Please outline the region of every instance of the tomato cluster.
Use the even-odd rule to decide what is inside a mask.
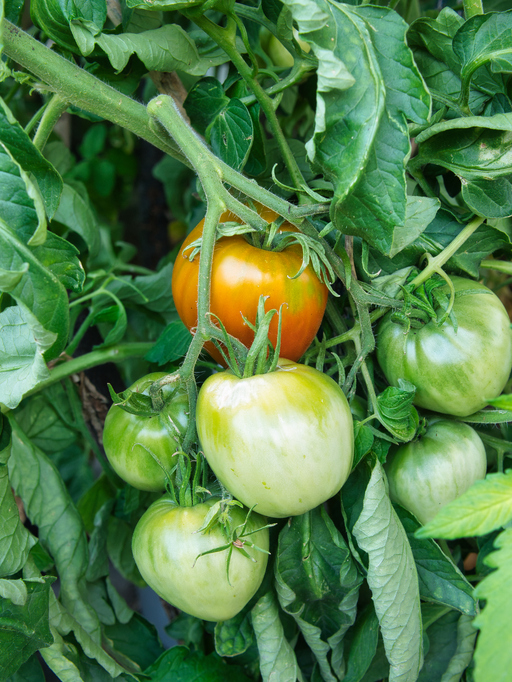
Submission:
[[[187,613],[212,621],[230,619],[255,595],[266,569],[269,532],[265,517],[280,518],[303,514],[337,494],[351,473],[354,456],[353,422],[349,404],[338,384],[326,374],[297,362],[310,345],[323,318],[328,290],[309,265],[297,278],[293,278],[302,265],[302,250],[297,244],[276,252],[257,247],[241,235],[220,238],[215,245],[211,278],[211,312],[218,316],[227,332],[249,347],[254,337],[253,327],[261,295],[267,298],[266,309],[285,307],[282,318],[281,355],[273,371],[242,377],[230,369],[213,373],[202,385],[197,399],[196,424],[200,446],[219,483],[246,508],[234,506],[228,511],[229,524],[211,523],[213,510],[225,502],[213,497],[193,506],[181,507],[168,493],[151,505],[138,524],[133,537],[133,555],[144,579],[162,597]],[[415,405],[433,413],[422,436],[393,450],[386,464],[391,499],[411,511],[422,524],[432,519],[443,505],[456,498],[486,473],[486,454],[476,430],[449,417],[464,417],[480,409],[503,390],[512,368],[512,338],[509,318],[499,299],[482,284],[459,277],[452,277],[455,294],[452,317],[441,323],[434,319],[408,330],[396,322],[390,313],[384,317],[377,331],[377,360],[389,384],[399,386],[402,379],[416,386]],[[104,446],[113,467],[122,478],[142,490],[163,491],[166,479],[161,468],[171,470],[187,426],[188,402],[184,390],[174,391],[159,411],[143,416],[112,406],[105,425]],[[185,241],[175,262],[172,285],[175,304],[182,321],[192,330],[197,324],[198,257],[187,258],[190,245],[203,235],[203,220]],[[149,375],[130,389],[146,394],[152,382],[164,375]],[[268,333],[274,348],[277,340],[277,320]],[[223,214],[220,222],[241,222],[233,214]],[[211,343],[206,347],[215,359],[223,358]],[[262,214],[270,223],[277,215],[262,208]],[[242,540],[233,529],[243,529],[250,541]],[[294,231],[294,227],[284,222],[280,231]]]

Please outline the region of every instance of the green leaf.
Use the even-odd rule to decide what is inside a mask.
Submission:
[[[226,57],[214,59],[205,58],[200,54],[192,37],[178,24],[170,23],[153,30],[147,30],[142,33],[124,33],[116,35],[107,33],[95,32],[94,27],[86,22],[82,23],[73,22],[71,26],[74,37],[84,55],[89,55],[97,44],[105,52],[116,73],[121,72],[127,65],[131,55],[135,54],[149,71],[166,72],[179,71],[196,76],[203,76],[209,68],[225,61]],[[157,2],[151,2],[151,10],[157,10]]]
[[[126,579],[142,587],[145,584],[135,563],[131,549],[131,544],[133,532],[133,528],[127,523],[116,517],[111,516],[109,523],[107,542],[108,555],[116,568]]]
[[[437,202],[431,199],[423,207],[427,209],[421,216],[406,195],[405,163],[410,154],[410,144],[407,124],[407,119],[424,124],[429,116],[430,97],[417,70],[405,41],[406,24],[394,11],[372,7],[361,7],[356,10],[368,31],[368,41],[375,58],[381,86],[385,92],[385,102],[375,135],[364,162],[364,169],[350,194],[340,196],[337,187],[335,191],[335,207],[331,214],[333,221],[342,232],[361,236],[383,253],[393,256],[414,239],[428,224],[435,213]]]
[[[498,218],[512,215],[512,135],[512,112],[488,117],[474,116],[446,121],[432,126],[416,137],[419,147],[418,154],[414,161],[413,166],[435,164],[453,172],[460,178],[462,185],[462,196],[470,209],[487,218]]]
[[[450,539],[484,535],[507,524],[512,518],[512,470],[505,473],[496,473],[488,474],[486,478],[475,482],[471,488],[455,500],[442,508],[435,518],[416,532],[418,538],[434,537]]]
[[[316,120],[314,136],[308,144],[308,152],[311,159],[334,184],[335,195],[330,214],[333,222],[343,233],[361,236],[384,253],[397,252],[404,246],[410,231],[405,227],[406,211],[405,163],[410,153],[407,119],[423,124],[428,119],[430,99],[405,41],[406,24],[394,11],[373,7],[355,7],[332,3],[327,0],[317,3],[306,0],[288,0],[287,4],[298,24],[300,36],[310,43],[319,61]],[[427,223],[415,220],[414,229],[425,227]]]
[[[242,169],[249,155],[253,141],[253,124],[251,116],[246,106],[238,99],[232,98],[227,105],[215,118],[206,131],[207,139],[210,143],[215,154],[237,171]]]
[[[55,334],[44,329],[26,307],[12,306],[0,313],[0,327],[2,331],[2,338],[0,346],[0,364],[2,368],[0,375],[0,402],[10,409],[17,407],[25,394],[40,382],[48,378],[49,371],[44,360],[44,354],[52,345],[56,338]]]
[[[37,259],[34,250],[22,243],[6,224],[0,219],[0,270],[11,270],[20,272],[27,268],[23,275],[15,286],[10,285],[7,292],[22,306],[28,308],[37,320],[40,326],[56,335],[56,341],[51,347],[51,354],[46,353],[46,358],[51,359],[62,351],[67,341],[69,322],[68,299],[66,291],[56,276]],[[2,281],[0,277],[0,290],[2,290]],[[49,340],[46,336],[45,343]]]
[[[293,518],[280,532],[275,572],[277,593],[281,607],[294,618],[305,639],[316,658],[324,680],[335,682],[336,678],[329,662],[330,649],[335,650],[347,630],[355,621],[358,595],[362,577],[358,572],[347,545],[322,506],[309,512]],[[334,673],[339,674],[340,670],[335,669]],[[331,663],[335,662],[335,655]]]
[[[424,665],[418,678],[418,682],[459,682],[464,671],[471,660],[475,641],[476,633],[472,623],[473,619],[465,615],[461,615],[455,611],[433,612],[427,607],[423,609],[424,622],[426,629],[425,638],[428,645],[428,652],[425,657]]]
[[[512,529],[508,528],[499,535],[495,542],[498,551],[494,552],[487,557],[486,563],[495,570],[483,579],[476,588],[477,597],[486,601],[483,611],[475,619],[474,624],[480,631],[475,654],[475,682],[484,682],[489,679],[506,682],[512,668],[512,648],[502,645],[503,633],[507,631],[512,605]]]
[[[90,204],[86,201],[81,193],[77,191],[76,186],[65,183],[63,189],[59,205],[53,219],[79,235],[84,241],[88,248],[91,256],[96,256],[100,248],[100,236],[99,227]]]
[[[473,588],[456,566],[433,540],[418,539],[415,535],[416,530],[421,526],[414,516],[396,504],[395,509],[407,533],[417,568],[420,592],[422,599],[446,605],[470,616],[476,615],[476,602]]]
[[[440,205],[439,200],[427,197],[407,196],[406,200],[405,219],[402,225],[397,225],[394,230],[392,243],[389,250],[389,257],[392,258],[408,246],[423,233],[435,218]]]
[[[419,424],[419,417],[416,409],[413,405],[416,387],[409,382],[399,379],[399,388],[393,387],[388,387],[377,397],[378,409],[380,420],[393,436],[401,441],[406,442],[410,441],[414,436]]]
[[[369,668],[377,650],[379,629],[379,622],[372,604],[368,604],[359,614],[354,627],[351,631],[351,638],[347,643],[347,665],[345,677],[343,677],[343,682],[359,682],[363,677]]]
[[[8,682],[45,682],[45,677],[43,671],[36,654],[34,654],[28,659],[27,659],[14,674],[10,676]]]
[[[164,682],[168,680],[175,682],[187,682],[191,680],[197,680],[203,682],[224,682],[228,680],[234,682],[249,682],[248,678],[244,675],[240,667],[228,665],[214,653],[207,656],[200,652],[192,651],[183,646],[176,646],[167,651],[151,666],[144,672],[152,682]]]
[[[374,435],[368,426],[354,419],[354,459],[353,468],[355,468],[359,462],[371,449],[374,442]]]
[[[462,64],[462,80],[470,79],[474,71],[485,64],[490,63],[493,72],[512,72],[512,11],[507,12],[493,13],[471,17],[463,24],[454,37],[453,42],[453,49]]]
[[[387,657],[390,664],[390,682],[415,682],[423,661],[422,648],[422,629],[419,590],[413,555],[405,531],[392,506],[387,493],[384,470],[377,460],[364,496],[362,512],[353,528],[353,534],[358,544],[368,555],[368,570],[367,579],[381,630]]]
[[[85,682],[81,676],[79,669],[71,659],[76,659],[76,647],[66,642],[58,633],[54,631],[54,643],[50,646],[40,652],[43,659],[49,668],[57,677],[62,682]]]
[[[263,682],[296,682],[299,675],[299,670],[295,654],[290,644],[285,637],[282,624],[279,618],[279,611],[277,601],[273,593],[269,592],[258,600],[251,613],[253,626],[260,656],[260,671]]]
[[[354,9],[346,5],[335,5],[325,0],[286,0],[286,6],[290,8],[301,38],[308,42],[318,60],[318,74],[317,107],[314,136],[308,144],[309,156],[335,184],[337,201],[341,201],[351,191],[361,174],[371,148],[385,104],[385,92],[380,80],[380,72],[367,27]]]
[[[455,108],[455,115],[460,116],[457,103],[461,89],[461,73],[462,65],[460,57],[454,51],[454,38],[461,27],[465,25],[464,19],[450,7],[444,7],[436,18],[422,17],[415,21],[408,32],[408,41],[414,52],[414,58],[433,96],[434,106],[438,110],[451,100],[451,106]],[[506,92],[502,81],[494,79],[485,67],[474,74],[469,95],[469,103],[472,111],[480,111],[489,97],[496,93]]]
[[[171,10],[176,10],[194,7],[201,4],[205,0],[127,0],[127,6],[133,8],[138,8],[147,9],[155,11],[160,10],[164,11]]]
[[[0,143],[0,216],[23,241],[33,245],[43,243],[46,237],[46,217],[40,192],[31,181],[29,176],[14,159],[5,146]]]
[[[8,599],[15,605],[22,606],[26,603],[28,596],[27,588],[24,581],[20,579],[0,579],[0,599]]]
[[[215,624],[215,648],[217,653],[221,656],[236,656],[245,652],[254,643],[254,635],[251,620],[250,611],[244,608],[239,614],[226,621]]]
[[[63,184],[62,179],[53,166],[47,161],[33,144],[29,137],[13,116],[13,115],[0,98],[0,139],[19,166],[27,173],[32,173],[37,181],[45,206],[48,217],[52,218],[58,206]]]
[[[56,468],[43,452],[33,445],[23,432],[15,420],[11,417],[10,421],[13,430],[11,456],[8,463],[11,483],[17,494],[22,498],[28,516],[33,524],[38,526],[40,541],[54,559],[60,578],[60,598],[69,611],[93,637],[99,639],[99,624],[96,615],[87,603],[84,578],[87,565],[87,541],[82,521]]]
[[[114,651],[121,653],[129,659],[142,670],[144,670],[157,660],[164,652],[163,648],[157,633],[156,628],[139,614],[135,613],[128,623],[124,624],[117,622],[113,625],[109,626],[105,626],[104,631],[106,636],[113,646]]]
[[[60,282],[62,286],[75,292],[81,292],[85,279],[85,271],[78,257],[79,252],[77,248],[61,237],[52,233],[48,233],[44,244],[33,248],[32,252],[44,268],[48,269]]]
[[[456,650],[442,678],[441,682],[459,682],[465,670],[473,659],[475,641],[477,633],[475,632],[474,619],[467,616],[463,615],[458,619],[457,630],[457,641]]]
[[[153,363],[163,365],[177,360],[185,355],[192,339],[191,333],[179,319],[167,325],[160,335],[152,349],[146,354],[145,359]]]
[[[36,538],[29,533],[21,521],[8,476],[7,464],[1,463],[0,468],[0,517],[2,521],[0,528],[0,577],[10,576],[21,570],[26,562],[31,548],[36,544]]]
[[[57,384],[25,400],[16,413],[16,420],[29,439],[38,447],[48,454],[52,455],[69,447],[77,440],[77,427],[74,422],[73,413],[68,394],[61,384]]]
[[[49,628],[48,618],[49,614],[49,596],[50,586],[53,578],[34,581],[26,581],[27,598],[23,604],[15,604],[10,599],[0,598],[0,674],[3,681],[18,670],[19,666],[27,660],[35,651],[51,645],[53,638]]]
[[[222,85],[216,78],[209,76],[199,80],[190,90],[184,102],[184,106],[187,113],[193,126],[200,134],[204,135],[208,126],[222,110],[226,107],[230,100],[226,94]]]
[[[172,297],[172,264],[168,264],[154,274],[138,276],[134,278],[127,276],[119,277],[109,283],[107,288],[126,304],[133,304],[137,306],[142,306],[144,310],[160,313],[166,323],[175,321],[177,316]]]

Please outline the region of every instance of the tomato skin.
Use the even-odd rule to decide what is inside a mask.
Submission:
[[[248,507],[255,505],[259,513],[276,518],[302,514],[319,505],[337,493],[349,475],[353,460],[353,424],[349,405],[341,389],[331,378],[311,367],[280,359],[277,371],[240,380],[229,371],[211,375],[200,389],[197,405],[197,429],[203,452],[216,476],[231,493]]]
[[[235,549],[231,557],[228,584],[226,569],[227,550],[196,558],[203,552],[228,544],[220,525],[205,534],[196,532],[202,525],[209,510],[220,498],[210,498],[206,502],[190,507],[179,507],[167,493],[151,505],[141,518],[135,529],[132,544],[133,556],[143,578],[156,593],[177,608],[195,617],[211,621],[225,621],[236,615],[254,595],[262,582],[269,556],[246,545],[244,549],[255,561],[248,559]],[[249,541],[268,551],[269,546],[269,532],[267,527],[247,537]],[[252,511],[246,531],[255,530],[266,525],[266,520]],[[244,523],[247,511],[234,506],[230,511],[234,527]]]
[[[152,451],[169,471],[176,463],[173,457],[179,447],[180,437],[184,435],[188,424],[188,398],[185,390],[178,390],[161,412],[148,417],[132,414],[115,405],[110,408],[105,421],[103,436],[103,444],[107,458],[118,475],[132,486],[141,490],[159,492],[165,489],[165,476],[161,468],[151,456],[139,443]],[[133,384],[129,390],[147,394],[152,383],[167,375],[161,371],[143,377]]]
[[[487,464],[485,449],[481,440],[476,431],[468,425],[461,422],[439,419],[431,422],[424,436],[415,441],[400,446],[386,465],[387,474],[391,499],[413,513],[422,524],[432,520],[443,506],[460,496],[476,481],[485,477]]]
[[[414,404],[425,409],[457,416],[467,416],[487,406],[487,399],[496,397],[501,393],[509,377],[512,365],[512,336],[509,317],[501,301],[485,285],[460,277],[452,277],[456,295],[453,309],[458,325],[457,332],[449,319],[440,328],[430,322],[418,329],[411,329],[406,338],[404,327],[393,322],[388,314],[379,326],[377,342],[377,355],[378,361],[389,383],[397,387],[399,378],[411,381],[417,388]],[[447,285],[443,290],[448,294]]]
[[[313,341],[324,315],[328,294],[327,288],[318,278],[310,264],[297,279],[291,279],[300,269],[302,262],[302,248],[298,245],[292,245],[280,252],[268,251],[254,247],[241,236],[222,237],[216,242],[212,267],[210,311],[219,317],[228,332],[249,348],[255,333],[244,323],[243,315],[254,325],[260,295],[268,296],[264,310],[278,309],[283,303],[280,356],[297,361]],[[190,262],[185,251],[188,245],[202,235],[204,220],[197,225],[184,242],[175,261],[172,279],[172,292],[177,311],[184,324],[190,329],[197,327],[197,299],[199,255]],[[277,340],[278,320],[276,315],[271,323],[269,337],[274,348]],[[212,343],[207,343],[206,349],[219,363],[224,364],[221,355]],[[242,222],[233,213],[223,213],[219,222]],[[267,209],[261,209],[260,214],[271,223],[278,215]],[[297,231],[290,223],[283,223],[280,231]]]

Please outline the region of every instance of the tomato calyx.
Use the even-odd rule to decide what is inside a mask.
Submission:
[[[449,318],[456,331],[457,327],[457,321],[453,311],[453,306],[455,299],[455,290],[451,279],[443,272],[438,272],[418,287],[411,283],[400,285],[404,303],[402,307],[390,314],[392,321],[405,327],[405,335],[409,334],[410,328],[419,328],[432,321],[436,327],[441,327]],[[451,292],[449,297],[442,289],[447,283]],[[408,279],[413,278],[415,272],[411,272]]]
[[[252,530],[247,530],[248,523],[255,506],[248,510],[244,522],[233,527],[230,509],[235,506],[244,507],[238,500],[222,498],[211,507],[201,527],[194,532],[205,534],[209,532],[217,526],[221,528],[227,543],[205,551],[197,555],[193,565],[203,556],[210,554],[227,551],[226,564],[226,578],[230,585],[229,571],[232,555],[235,550],[251,561],[257,562],[246,550],[245,545],[259,552],[269,555],[269,551],[260,547],[247,538],[260,531],[276,525],[276,523],[267,524]]]
[[[280,231],[285,219],[281,216],[267,225],[267,230],[261,230],[246,223],[240,223],[232,221],[226,221],[217,225],[215,240],[218,241],[224,237],[243,236],[250,244],[256,248],[269,251],[280,252],[296,244],[302,248],[302,262],[298,272],[289,276],[292,280],[299,278],[308,266],[311,265],[317,277],[329,290],[336,298],[340,295],[331,287],[337,278],[326,254],[324,246],[317,240],[300,232],[286,230]],[[200,252],[202,244],[202,236],[187,245],[183,252],[191,263]]]
[[[265,312],[265,302],[269,297],[261,295],[259,299],[256,321],[254,325],[243,315],[244,323],[251,328],[254,333],[254,340],[245,357],[241,358],[235,353],[229,336],[222,322],[217,316],[210,313],[219,323],[224,339],[224,345],[227,350],[227,355],[223,346],[217,340],[212,339],[230,370],[239,378],[246,378],[259,374],[264,374],[275,371],[278,363],[281,340],[282,316],[282,305],[278,311],[275,309]],[[269,339],[269,331],[272,318],[278,314],[278,322],[277,341],[274,349]]]

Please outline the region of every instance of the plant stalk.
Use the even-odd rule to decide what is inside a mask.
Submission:
[[[47,141],[57,122],[68,107],[68,101],[59,94],[53,94],[44,112],[39,124],[36,132],[33,138],[33,143],[39,151],[43,151]]]
[[[229,39],[227,30],[218,26],[203,16],[191,16],[192,20],[224,50],[242,77],[252,90],[266,117],[272,133],[275,138],[281,152],[284,161],[295,187],[299,189],[302,185],[306,184],[299,167],[284,135],[278,120],[274,107],[272,99],[254,76],[252,70],[238,50],[234,41]],[[230,32],[233,36],[235,32]]]
[[[177,159],[188,165],[186,158],[172,140],[155,134],[149,125],[149,117],[145,106],[126,96],[68,60],[54,52],[9,21],[3,20],[3,53],[41,80],[49,89],[77,107],[101,117],[130,131]]]

